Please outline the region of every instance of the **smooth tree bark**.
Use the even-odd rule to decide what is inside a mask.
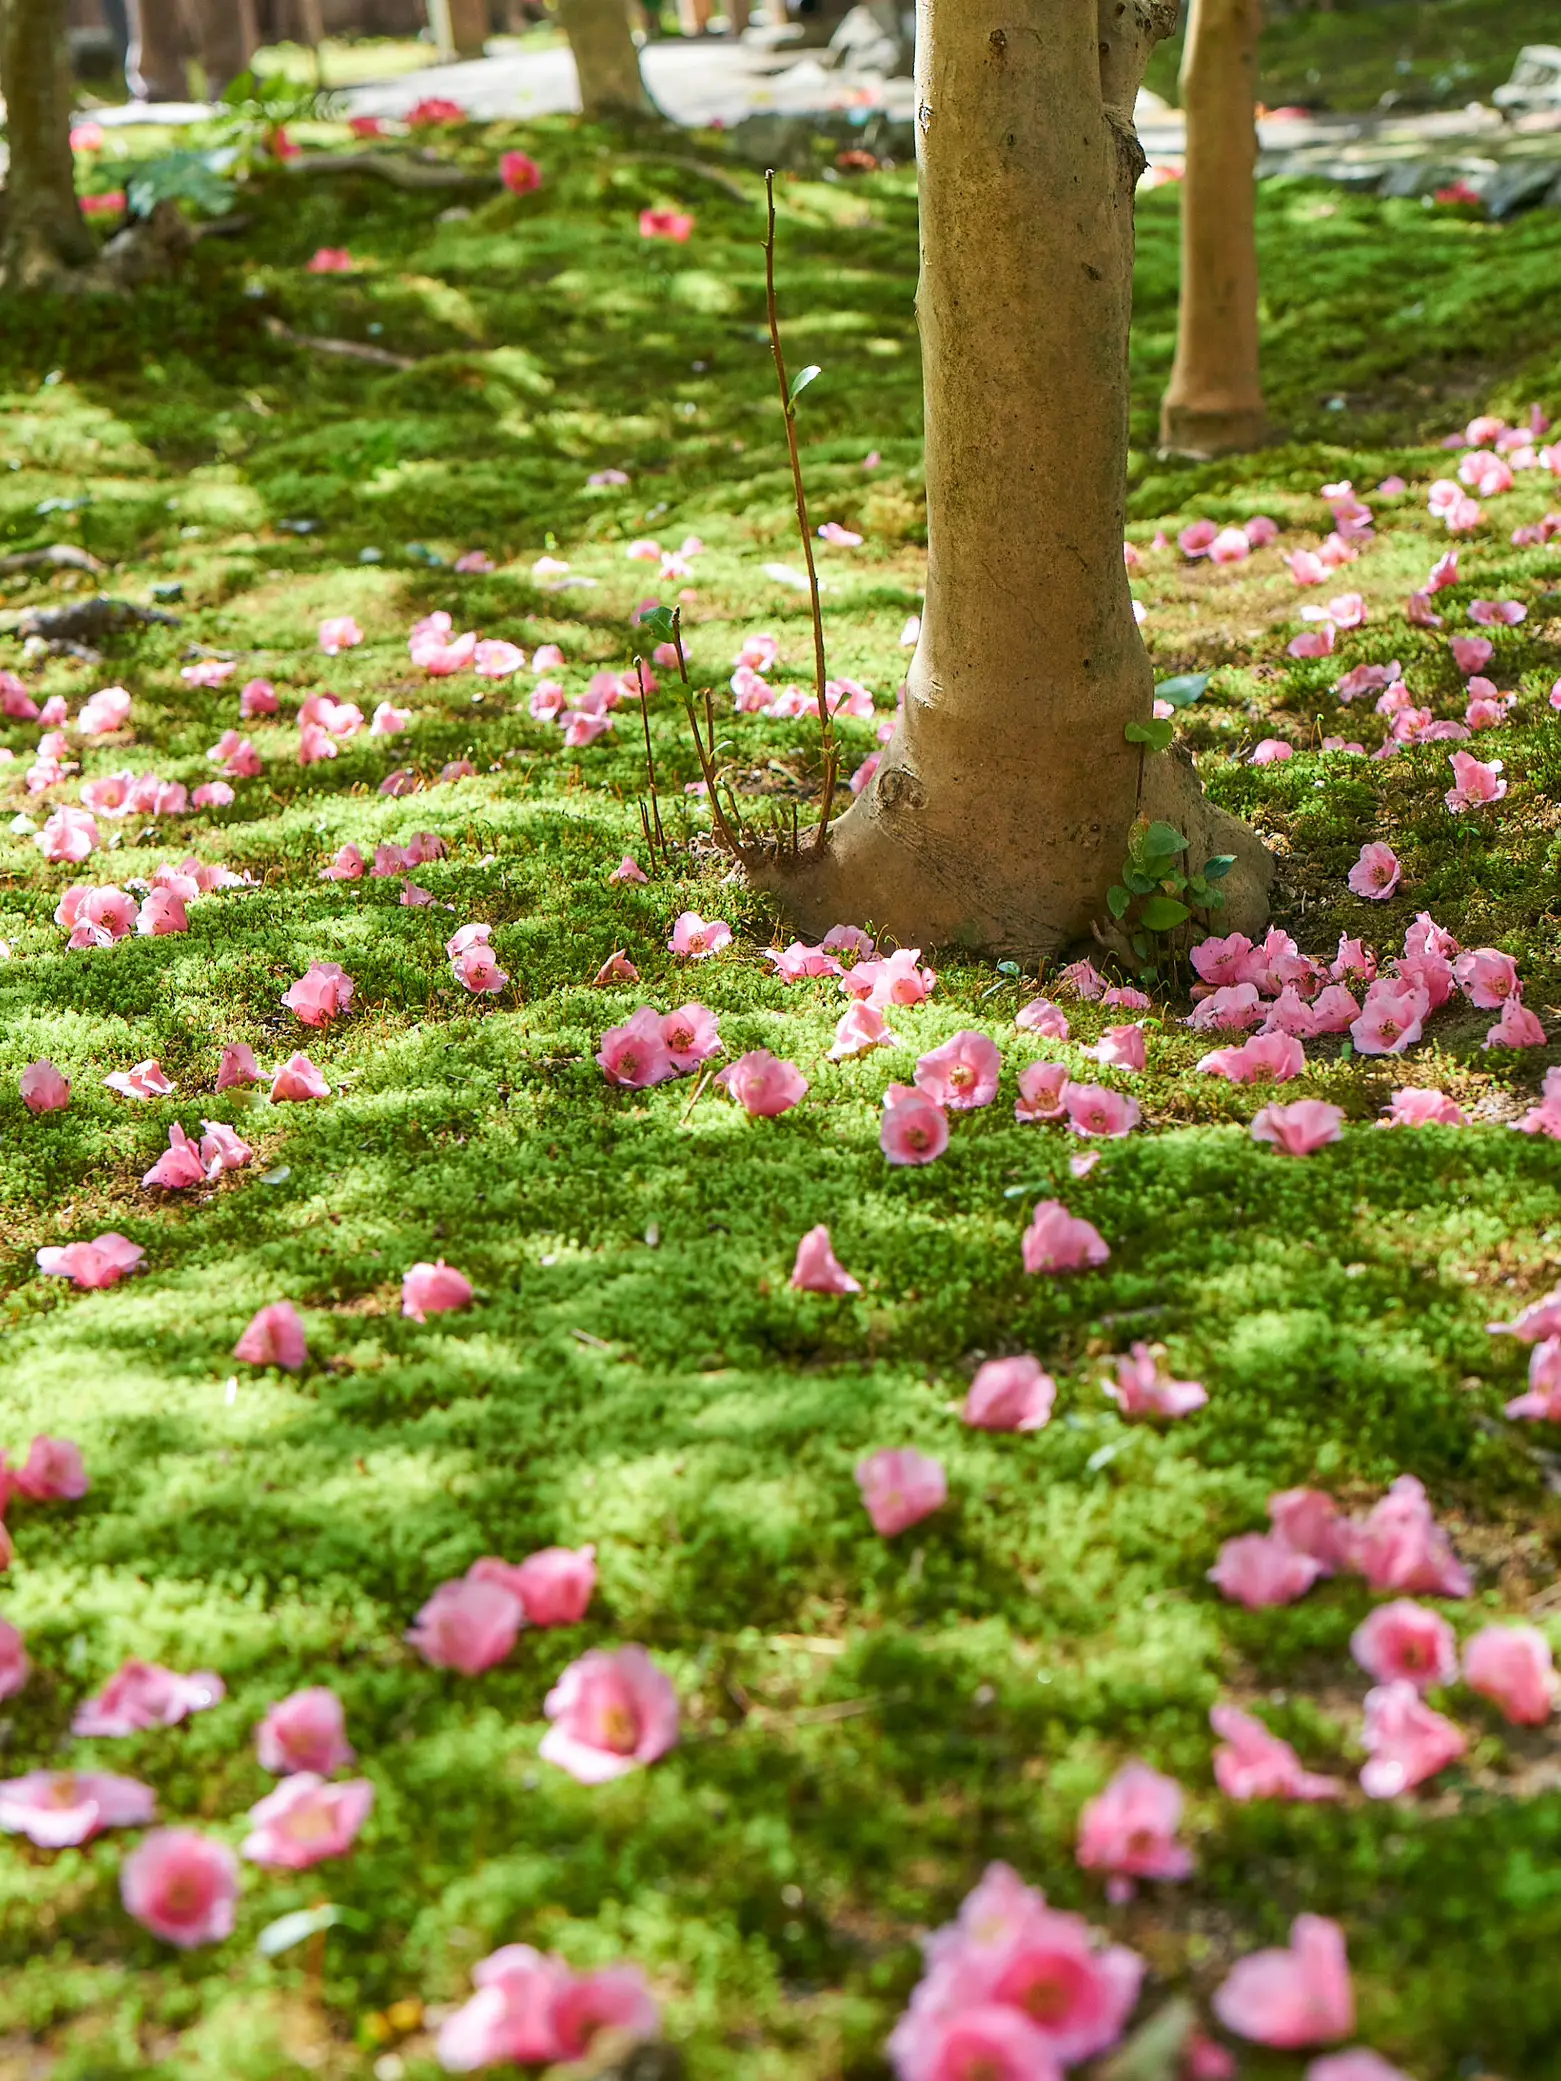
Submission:
[[[1269,857],[1247,829],[1203,801],[1189,762],[1126,741],[1124,727],[1152,715],[1152,671],[1134,619],[1123,556],[1134,187],[1144,164],[1131,113],[1152,45],[1174,25],[1177,0],[919,0],[916,64],[922,260],[917,302],[924,366],[928,562],[925,606],[900,720],[875,776],[823,843],[765,855],[748,868],[805,932],[854,921],[902,943],[1044,956],[1101,921],[1137,815],[1166,818],[1187,835],[1195,864],[1220,851],[1238,855],[1227,884],[1230,926],[1248,929],[1264,917]]]
[[[577,68],[583,113],[589,118],[616,120],[653,117],[657,112],[644,84],[637,51],[630,30],[626,0],[558,0],[558,19],[568,39]]]
[[[1261,446],[1267,431],[1259,367],[1259,280],[1255,230],[1256,96],[1261,0],[1193,0],[1179,78],[1186,129],[1185,173],[1181,197],[1181,282],[1177,340],[1171,380],[1162,406],[1161,445],[1173,452],[1202,458]]]
[[[67,0],[5,0],[0,17],[0,90],[4,90],[9,157],[4,194],[4,230],[0,245],[0,283],[12,292],[46,288],[74,269],[92,264],[97,249],[76,200],[70,133],[72,82],[66,26]]]

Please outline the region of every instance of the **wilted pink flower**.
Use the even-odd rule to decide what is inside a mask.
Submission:
[[[1257,1035],[1240,1045],[1215,1050],[1200,1058],[1196,1066],[1198,1071],[1223,1077],[1235,1083],[1253,1083],[1264,1077],[1277,1083],[1291,1080],[1305,1071],[1306,1057],[1299,1041],[1286,1033],[1275,1031]]]
[[[1023,1355],[986,1361],[976,1371],[963,1408],[963,1420],[974,1427],[1003,1431],[1030,1431],[1044,1427],[1050,1419],[1057,1387],[1033,1356]]]
[[[1237,2035],[1262,2044],[1290,2048],[1322,2044],[1348,2036],[1355,2026],[1355,2007],[1343,1932],[1336,1921],[1304,1913],[1292,1922],[1290,1948],[1259,1951],[1239,1960],[1213,1997],[1213,2008],[1221,2024]]]
[[[817,977],[838,976],[841,972],[841,963],[820,946],[810,946],[796,939],[785,950],[765,949],[762,957],[772,963],[777,976],[788,983]]]
[[[625,853],[618,867],[609,874],[608,881],[613,884],[634,883],[647,884],[649,880],[632,855]]]
[[[1215,1565],[1207,1575],[1225,1598],[1253,1609],[1292,1602],[1307,1592],[1325,1571],[1324,1565],[1309,1554],[1298,1552],[1282,1539],[1264,1534],[1249,1534],[1223,1542]]]
[[[1505,1404],[1505,1413],[1509,1418],[1561,1422],[1561,1337],[1553,1336],[1533,1346],[1530,1357],[1527,1393]]]
[[[294,982],[280,1000],[305,1025],[316,1028],[329,1025],[338,1012],[349,1009],[354,990],[354,982],[337,963],[312,961],[304,976]]]
[[[34,839],[36,847],[50,863],[78,862],[87,858],[100,844],[100,836],[95,819],[89,810],[65,804],[54,810]]]
[[[1435,1685],[1447,1685],[1456,1679],[1458,1660],[1456,1638],[1450,1625],[1440,1614],[1409,1599],[1399,1599],[1374,1609],[1351,1636],[1351,1651],[1358,1664],[1379,1684],[1405,1680],[1421,1691]]]
[[[924,1093],[913,1088],[893,1085],[881,1121],[880,1142],[885,1156],[892,1165],[925,1165],[942,1156],[948,1145],[949,1131],[947,1117],[941,1106]]]
[[[1110,1259],[1109,1247],[1091,1222],[1071,1215],[1056,1199],[1038,1203],[1022,1240],[1023,1265],[1028,1274],[1058,1273],[1096,1267]]]
[[[1251,981],[1233,985],[1218,987],[1200,1001],[1185,1023],[1196,1032],[1249,1030],[1259,1024],[1264,1015],[1259,990]]]
[[[1468,1122],[1462,1110],[1450,1097],[1435,1089],[1407,1088],[1394,1092],[1382,1124],[1389,1127],[1464,1126]]]
[[[1014,1109],[1016,1119],[1025,1123],[1056,1120],[1064,1116],[1066,1095],[1070,1082],[1066,1064],[1042,1061],[1029,1064],[1019,1073],[1019,1096]]]
[[[1468,1741],[1454,1724],[1424,1704],[1412,1682],[1397,1680],[1368,1691],[1365,1701],[1365,1722],[1362,1739],[1370,1758],[1360,1773],[1361,1786],[1370,1798],[1392,1798],[1433,1776],[1465,1753]]]
[[[227,1846],[190,1829],[154,1830],[125,1858],[120,1871],[121,1896],[127,1913],[155,1935],[183,1950],[225,1940],[233,1930],[238,1884],[238,1862]]]
[[[1561,1690],[1553,1664],[1551,1648],[1544,1634],[1531,1625],[1486,1625],[1464,1645],[1463,1676],[1468,1686],[1496,1704],[1509,1722],[1522,1725],[1541,1725],[1550,1717]]]
[[[1045,997],[1033,999],[1016,1013],[1015,1024],[1020,1030],[1033,1032],[1044,1038],[1066,1042],[1069,1036],[1068,1020],[1063,1010]]]
[[[30,1500],[39,1502],[81,1499],[90,1487],[80,1447],[73,1442],[40,1435],[31,1441],[26,1461],[18,1469],[10,1470],[9,1478],[16,1491]]]
[[[252,1048],[247,1044],[239,1043],[224,1046],[215,1086],[218,1092],[236,1085],[247,1085],[264,1081],[255,1059]]]
[[[271,1707],[256,1729],[257,1755],[262,1768],[278,1775],[306,1772],[326,1777],[355,1760],[355,1752],[347,1740],[344,1710],[340,1698],[328,1688],[316,1686],[295,1692]]]
[[[468,1579],[495,1583],[519,1602],[525,1623],[543,1628],[573,1625],[583,1620],[594,1592],[597,1576],[594,1544],[577,1550],[561,1547],[543,1548],[516,1565],[493,1559],[479,1560],[468,1572]]]
[[[624,1025],[606,1030],[596,1059],[607,1082],[633,1088],[646,1088],[678,1075],[678,1070],[664,1041],[660,1016],[649,1006],[641,1006]]]
[[[511,1591],[492,1582],[468,1577],[441,1583],[419,1612],[405,1639],[433,1666],[454,1668],[466,1676],[475,1676],[505,1659],[512,1650],[523,1619],[523,1609]]]
[[[142,1187],[169,1190],[188,1189],[203,1182],[206,1174],[198,1144],[187,1136],[181,1125],[174,1123],[169,1129],[169,1147],[142,1178]]]
[[[235,1346],[233,1356],[248,1363],[260,1366],[274,1365],[289,1371],[300,1371],[308,1360],[304,1325],[293,1303],[284,1300],[263,1306],[256,1312]]]
[[[1200,1382],[1175,1380],[1164,1369],[1164,1346],[1133,1342],[1128,1356],[1115,1356],[1116,1382],[1103,1384],[1103,1390],[1125,1418],[1153,1417],[1176,1418],[1186,1415],[1207,1404],[1207,1391]]]
[[[824,1225],[819,1225],[804,1234],[799,1243],[790,1283],[796,1290],[841,1295],[861,1292],[861,1284],[841,1267],[833,1251],[829,1229]]]
[[[147,1730],[174,1726],[190,1715],[214,1707],[227,1695],[221,1678],[208,1670],[186,1675],[132,1658],[124,1663],[100,1693],[79,1705],[71,1721],[71,1732],[79,1737],[120,1737]]]
[[[272,1103],[300,1102],[329,1096],[330,1087],[306,1053],[300,1052],[293,1053],[276,1073],[269,1093]]]
[[[320,870],[320,877],[340,881],[356,881],[362,877],[365,865],[362,853],[356,845],[347,842],[338,850],[329,866]]]
[[[1349,1565],[1363,1575],[1374,1590],[1459,1597],[1468,1595],[1472,1578],[1453,1553],[1447,1536],[1434,1522],[1422,1482],[1412,1475],[1400,1475],[1366,1518],[1351,1527],[1347,1547]]]
[[[966,1029],[918,1059],[914,1077],[915,1086],[936,1105],[951,1110],[969,1110],[989,1105],[996,1095],[1002,1059],[995,1043],[986,1034]]]
[[[353,617],[349,614],[323,620],[319,627],[318,637],[320,650],[327,656],[337,656],[341,651],[360,645],[363,641],[363,632]]]
[[[1496,601],[1477,599],[1470,603],[1468,610],[1469,619],[1480,626],[1515,626],[1526,619],[1528,610],[1523,603],[1516,601]]]
[[[704,920],[695,911],[683,911],[677,919],[668,945],[670,950],[682,958],[702,960],[718,954],[731,944],[733,936],[729,925],[719,920]]]
[[[865,1001],[854,1001],[838,1021],[828,1059],[838,1061],[847,1059],[881,1045],[896,1045],[896,1039],[889,1029],[883,1013]]]
[[[1073,1132],[1080,1135],[1125,1138],[1139,1123],[1142,1114],[1136,1100],[1105,1087],[1070,1082],[1062,1093],[1062,1103]]]
[[[864,1503],[875,1530],[884,1537],[893,1537],[942,1508],[947,1500],[947,1478],[942,1462],[911,1448],[883,1449],[861,1460],[854,1473]]]
[[[43,1274],[67,1277],[80,1288],[89,1289],[108,1288],[135,1269],[144,1257],[144,1249],[116,1232],[106,1232],[92,1241],[39,1248],[35,1260]]]
[[[65,1109],[70,1103],[71,1088],[69,1080],[49,1061],[41,1060],[33,1063],[20,1074],[19,1094],[30,1113],[35,1114]]]
[[[1270,1495],[1267,1507],[1276,1538],[1296,1552],[1319,1561],[1321,1575],[1332,1575],[1339,1567],[1348,1565],[1348,1527],[1334,1498],[1322,1491],[1299,1487]]]
[[[1080,1817],[1076,1854],[1080,1867],[1108,1871],[1117,1879],[1130,1882],[1139,1878],[1177,1880],[1188,1877],[1194,1865],[1190,1851],[1174,1839],[1181,1823],[1184,1795],[1177,1781],[1136,1760],[1121,1767],[1101,1794],[1086,1803]]]
[[[42,1848],[55,1849],[84,1845],[109,1828],[146,1826],[155,1818],[156,1798],[152,1788],[134,1779],[102,1771],[39,1771],[0,1783],[0,1831],[21,1834]]]
[[[1369,842],[1363,846],[1358,861],[1348,875],[1348,885],[1353,892],[1370,900],[1381,901],[1391,896],[1398,888],[1402,875],[1401,865],[1389,846],[1381,842]]]
[[[420,1260],[406,1271],[402,1283],[402,1315],[422,1323],[428,1314],[458,1311],[470,1305],[475,1294],[471,1283],[462,1273],[447,1264],[442,1257],[432,1264]]]
[[[775,1057],[768,1049],[747,1051],[714,1079],[753,1117],[774,1117],[794,1107],[807,1092],[809,1085],[794,1063]]]
[[[1308,1156],[1340,1138],[1345,1117],[1342,1108],[1317,1100],[1299,1100],[1286,1105],[1272,1104],[1261,1109],[1252,1122],[1250,1131],[1253,1139],[1270,1143],[1287,1155]]]
[[[251,1831],[242,1845],[243,1857],[266,1868],[299,1871],[345,1853],[352,1845],[374,1805],[374,1786],[363,1778],[335,1784],[308,1770],[296,1772],[248,1811]]]
[[[1519,1048],[1546,1045],[1547,1035],[1541,1021],[1515,998],[1509,998],[1503,1003],[1500,1018],[1488,1031],[1482,1046],[1486,1048],[1497,1047]]]
[[[625,949],[617,949],[602,964],[592,979],[593,987],[608,987],[619,982],[637,982],[641,979],[639,971],[629,959]]]
[[[678,1697],[672,1683],[641,1646],[630,1645],[615,1651],[591,1650],[569,1666],[543,1704],[551,1724],[538,1753],[587,1785],[607,1782],[658,1759],[676,1745],[680,1734]]]
[[[1236,1800],[1268,1799],[1318,1801],[1340,1796],[1343,1787],[1338,1779],[1305,1771],[1293,1748],[1252,1716],[1230,1705],[1217,1705],[1210,1709],[1210,1723],[1225,1744],[1215,1750],[1213,1761],[1215,1779],[1222,1793]]]
[[[1501,800],[1507,792],[1507,782],[1501,778],[1504,763],[1500,760],[1483,762],[1464,752],[1453,752],[1449,757],[1454,770],[1455,785],[1443,795],[1446,806],[1456,814]]]

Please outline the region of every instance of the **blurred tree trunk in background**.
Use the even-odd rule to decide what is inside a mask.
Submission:
[[[558,17],[570,44],[577,68],[583,111],[588,118],[643,117],[656,113],[641,74],[638,52],[630,32],[626,0],[559,0]]]
[[[0,87],[6,102],[9,157],[0,248],[0,283],[11,292],[46,288],[71,269],[92,263],[97,250],[77,203],[70,133],[73,93],[64,0],[4,0],[0,13]]]

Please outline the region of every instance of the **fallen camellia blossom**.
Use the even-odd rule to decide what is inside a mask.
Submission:
[[[1098,1266],[1110,1259],[1110,1249],[1096,1228],[1081,1217],[1075,1217],[1056,1199],[1038,1203],[1022,1239],[1022,1253],[1025,1272],[1032,1274],[1069,1272]]]
[[[469,1280],[442,1258],[433,1263],[421,1261],[407,1269],[402,1281],[402,1315],[422,1323],[428,1314],[458,1311],[472,1304],[474,1290]]]
[[[1214,1751],[1213,1766],[1216,1782],[1225,1796],[1241,1801],[1272,1799],[1312,1802],[1340,1797],[1343,1789],[1340,1779],[1305,1771],[1293,1748],[1251,1715],[1229,1705],[1216,1704],[1209,1712],[1210,1723],[1223,1744]]]
[[[1561,1422],[1561,1336],[1552,1336],[1535,1345],[1530,1354],[1527,1393],[1505,1404],[1504,1412],[1508,1418]]]
[[[799,1243],[790,1283],[795,1290],[840,1295],[858,1293],[862,1290],[859,1282],[843,1269],[834,1255],[828,1226],[820,1224],[804,1234]]]
[[[33,1063],[20,1074],[19,1094],[30,1113],[35,1114],[65,1109],[70,1104],[71,1084],[52,1062],[40,1060]]]
[[[794,1063],[775,1057],[769,1050],[759,1049],[746,1052],[716,1076],[715,1081],[753,1117],[774,1117],[794,1107],[810,1088],[808,1082]]]
[[[144,1258],[145,1250],[117,1232],[105,1232],[90,1242],[79,1242],[64,1246],[45,1246],[36,1252],[36,1261],[43,1274],[70,1278],[79,1288],[98,1289],[111,1286],[136,1268]]]
[[[696,220],[693,214],[666,208],[646,208],[639,213],[639,229],[641,237],[647,239],[664,239],[679,243],[686,243],[694,230]]]
[[[253,1807],[247,1816],[252,1829],[241,1847],[244,1858],[267,1868],[300,1872],[350,1849],[374,1805],[374,1786],[363,1778],[334,1784],[310,1771],[297,1771]]]
[[[1462,1109],[1449,1097],[1437,1090],[1422,1088],[1406,1088],[1393,1093],[1382,1124],[1389,1127],[1464,1126],[1468,1124]]]
[[[1056,1384],[1033,1356],[1025,1354],[984,1362],[973,1378],[963,1409],[963,1420],[971,1426],[990,1430],[1023,1432],[1040,1429],[1049,1422],[1056,1397]]]
[[[1398,1599],[1374,1609],[1351,1636],[1350,1648],[1356,1662],[1379,1684],[1406,1681],[1418,1691],[1455,1682],[1458,1665],[1457,1642],[1452,1628],[1441,1615],[1408,1599]]]
[[[234,1086],[252,1085],[264,1081],[250,1045],[243,1043],[225,1045],[220,1062],[215,1087],[219,1092]]]
[[[515,1565],[490,1556],[473,1564],[465,1579],[496,1584],[519,1603],[524,1624],[545,1628],[578,1624],[583,1620],[595,1590],[597,1575],[594,1544],[578,1549],[555,1547],[542,1549]]]
[[[1488,1031],[1482,1047],[1486,1049],[1494,1047],[1522,1048],[1546,1045],[1548,1037],[1541,1021],[1513,996],[1503,1002],[1500,1018]]]
[[[1299,1040],[1284,1032],[1272,1031],[1256,1035],[1240,1045],[1214,1050],[1200,1058],[1196,1066],[1198,1072],[1221,1076],[1234,1083],[1247,1084],[1266,1079],[1277,1083],[1291,1080],[1305,1071],[1306,1057]]]
[[[417,1615],[405,1638],[432,1666],[453,1668],[465,1675],[474,1677],[507,1658],[513,1648],[524,1618],[521,1606],[511,1592],[494,1582],[468,1577],[440,1584]]]
[[[1309,2062],[1302,2081],[1411,2081],[1411,2077],[1373,2051],[1366,2048],[1356,2047]]]
[[[1449,755],[1453,767],[1455,785],[1444,794],[1445,805],[1456,814],[1485,806],[1505,798],[1508,785],[1502,776],[1503,760],[1482,762],[1469,753],[1455,751]]]
[[[1182,1820],[1184,1796],[1179,1783],[1138,1760],[1123,1765],[1100,1794],[1086,1803],[1080,1815],[1076,1851],[1079,1866],[1111,1874],[1110,1898],[1119,1901],[1131,1897],[1136,1879],[1180,1880],[1190,1876],[1194,1865],[1191,1852],[1175,1839]]]
[[[722,920],[704,920],[696,911],[681,912],[674,924],[672,935],[668,943],[669,950],[683,959],[704,960],[719,954],[732,943],[733,936],[729,925]]]
[[[614,983],[640,982],[640,973],[628,957],[625,949],[620,948],[612,953],[602,964],[592,979],[593,987],[608,987]]]
[[[552,1724],[539,1747],[539,1755],[587,1785],[609,1782],[670,1752],[680,1738],[678,1696],[671,1682],[641,1646],[629,1645],[615,1651],[591,1650],[567,1667],[544,1701],[544,1712]]]
[[[644,1089],[679,1075],[662,1034],[660,1018],[651,1006],[640,1006],[625,1024],[605,1031],[596,1059],[607,1082],[633,1089]]]
[[[1292,1922],[1290,1947],[1259,1951],[1239,1960],[1213,1996],[1214,2013],[1226,2029],[1252,2041],[1285,2049],[1324,2044],[1350,2035],[1355,2025],[1355,2006],[1343,1931],[1334,1920],[1304,1913]]]
[[[1042,1061],[1027,1065],[1020,1073],[1018,1081],[1019,1094],[1014,1107],[1014,1117],[1022,1123],[1053,1121],[1063,1118],[1066,1112],[1066,1097],[1070,1084],[1069,1071],[1064,1063]]]
[[[1253,1609],[1291,1603],[1306,1593],[1326,1570],[1322,1562],[1291,1547],[1281,1538],[1263,1534],[1248,1534],[1223,1542],[1215,1566],[1208,1571],[1208,1578],[1227,1599]]]
[[[1561,1683],[1555,1672],[1550,1644],[1545,1635],[1532,1625],[1495,1624],[1484,1627],[1467,1642],[1463,1651],[1463,1679],[1469,1687],[1496,1704],[1509,1722],[1521,1725],[1541,1725],[1550,1717],[1561,1694]]]
[[[864,1504],[875,1530],[882,1536],[892,1538],[942,1508],[947,1500],[947,1477],[941,1461],[910,1448],[886,1448],[864,1458],[856,1467],[855,1476]]]
[[[301,1371],[308,1359],[304,1324],[291,1301],[284,1300],[262,1306],[254,1315],[233,1349],[233,1357],[258,1366],[275,1365],[284,1370]]]
[[[1146,1065],[1145,1034],[1140,1023],[1105,1028],[1098,1043],[1081,1051],[1103,1065],[1135,1072],[1143,1070]]]
[[[1112,1358],[1117,1374],[1116,1383],[1103,1383],[1103,1392],[1116,1404],[1120,1414],[1129,1419],[1143,1417],[1180,1418],[1206,1405],[1208,1394],[1201,1382],[1172,1379],[1164,1369],[1165,1347],[1139,1341],[1132,1344],[1129,1355]]]
[[[675,1073],[688,1074],[721,1051],[721,1043],[716,1016],[704,1005],[695,1001],[676,1008],[659,1021],[660,1036]]]
[[[133,1658],[125,1662],[100,1693],[79,1705],[71,1721],[71,1732],[79,1737],[122,1737],[150,1729],[172,1727],[190,1715],[215,1707],[227,1694],[221,1678],[208,1670],[187,1675]]]
[[[1064,1041],[1069,1038],[1069,1023],[1063,1010],[1048,999],[1041,997],[1032,1000],[1021,1008],[1015,1016],[1015,1024],[1020,1030],[1033,1032],[1043,1038]]]
[[[1106,1087],[1070,1082],[1062,1094],[1062,1103],[1072,1131],[1082,1136],[1099,1136],[1107,1138],[1124,1138],[1140,1123],[1141,1112],[1136,1100]]]
[[[311,963],[305,974],[291,985],[280,1001],[305,1025],[316,1028],[329,1025],[338,1012],[349,1009],[354,991],[354,982],[337,963],[316,961]]]
[[[1352,1524],[1346,1536],[1347,1565],[1364,1576],[1374,1590],[1451,1597],[1467,1596],[1473,1584],[1468,1570],[1456,1559],[1447,1536],[1434,1521],[1422,1482],[1408,1474],[1397,1477],[1366,1518]]]
[[[1401,864],[1389,846],[1379,841],[1363,844],[1359,858],[1347,877],[1348,886],[1356,894],[1373,901],[1382,901],[1392,896],[1397,889],[1402,877]]]
[[[934,1162],[944,1153],[949,1143],[948,1119],[942,1107],[921,1090],[896,1084],[889,1087],[881,1124],[880,1143],[889,1164],[897,1166],[919,1166]]]
[[[648,885],[649,878],[640,867],[632,855],[626,853],[622,858],[618,867],[609,874],[608,881],[613,884],[640,883]]]
[[[828,1058],[833,1061],[846,1060],[880,1046],[896,1046],[896,1038],[890,1031],[882,1012],[864,1000],[853,1002],[838,1021]]]
[[[182,1126],[176,1122],[169,1128],[169,1147],[142,1177],[143,1188],[156,1187],[165,1190],[183,1190],[204,1182],[206,1173],[199,1145],[188,1136]]]
[[[975,1030],[964,1030],[918,1059],[913,1081],[917,1089],[939,1107],[960,1111],[985,1107],[995,1099],[1001,1067],[1000,1051],[988,1036]]]
[[[1340,1138],[1345,1116],[1341,1108],[1319,1100],[1300,1100],[1286,1105],[1272,1104],[1261,1109],[1252,1122],[1250,1131],[1253,1139],[1269,1143],[1291,1156],[1308,1156]]]
[[[330,1088],[307,1054],[295,1051],[276,1073],[269,1094],[273,1103],[306,1101],[323,1098],[330,1094]]]
[[[31,1441],[26,1460],[17,1468],[7,1468],[0,1453],[0,1514],[3,1514],[7,1485],[29,1500],[39,1502],[78,1500],[89,1492],[90,1485],[80,1447],[72,1441],[41,1435]]]
[[[154,1830],[125,1859],[120,1872],[121,1898],[128,1913],[155,1935],[183,1950],[225,1940],[233,1931],[239,1867],[232,1851],[225,1845],[188,1828]]]
[[[319,1685],[296,1692],[271,1707],[256,1728],[257,1757],[262,1768],[278,1776],[307,1771],[325,1778],[354,1761],[356,1753],[346,1738],[345,1715],[340,1698],[328,1688]]]
[[[632,2043],[656,2038],[660,2027],[659,2014],[637,1967],[615,1966],[577,1975],[561,1958],[540,1953],[527,1944],[511,1944],[495,1952],[473,1967],[474,1996],[442,2020],[435,2050],[445,2072],[466,2073],[497,2065],[548,2065],[582,2057],[594,2041],[621,2037]]]
[[[42,1849],[77,1847],[94,1839],[107,1828],[144,1827],[155,1819],[156,1796],[152,1788],[133,1778],[100,1771],[39,1771],[0,1783],[0,1830],[23,1835]]]
[[[1423,1782],[1465,1754],[1467,1739],[1453,1723],[1424,1704],[1413,1683],[1399,1679],[1368,1691],[1365,1701],[1365,1723],[1362,1740],[1370,1755],[1360,1774],[1360,1783],[1369,1798],[1390,1798]]]
[[[170,1095],[176,1087],[162,1070],[160,1063],[156,1058],[150,1058],[137,1064],[129,1072],[113,1072],[103,1080],[106,1087],[129,1097],[145,1099]]]

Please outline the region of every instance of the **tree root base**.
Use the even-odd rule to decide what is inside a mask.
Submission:
[[[1205,461],[1223,455],[1253,451],[1266,445],[1271,435],[1266,414],[1262,406],[1230,410],[1209,411],[1166,403],[1162,410],[1160,454]]]

